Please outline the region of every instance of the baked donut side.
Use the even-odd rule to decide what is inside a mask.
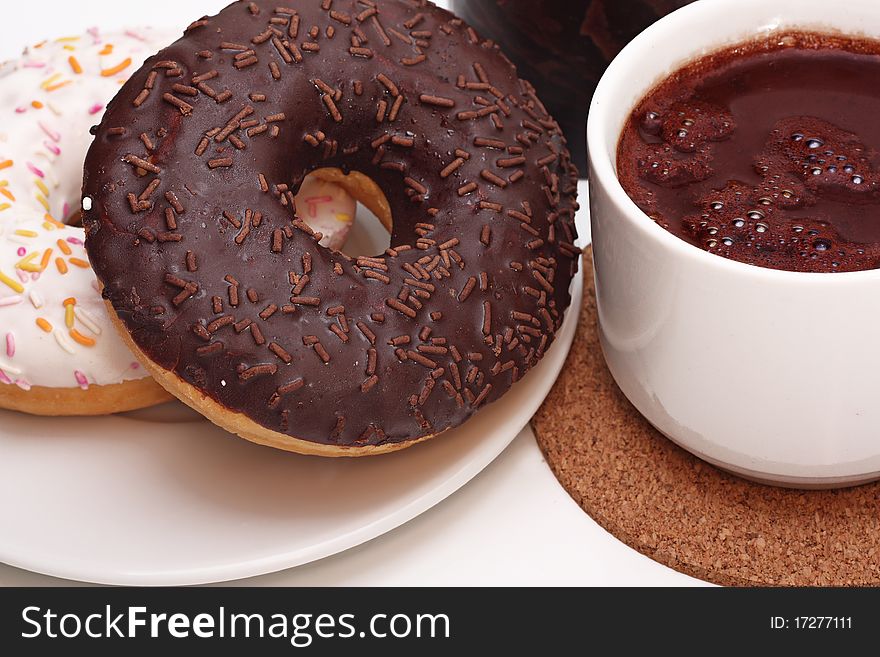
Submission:
[[[319,2],[238,2],[213,17],[194,21],[181,40],[149,59],[109,106],[87,159],[84,193],[93,208],[84,215],[89,253],[116,317],[160,382],[215,422],[248,438],[288,450],[337,455],[371,454],[407,446],[457,426],[501,395],[542,357],[562,323],[578,261],[574,223],[577,175],[558,125],[499,50],[449,13],[426,2],[326,0]],[[303,223],[292,199],[306,175],[319,168],[364,175],[380,188],[393,218],[391,246],[384,254],[353,259],[317,245],[319,237]],[[145,152],[136,135],[156,135],[154,149]]]
[[[26,390],[13,385],[0,386],[0,408],[41,416],[56,417],[99,416],[137,410],[170,401],[175,398],[149,377],[103,385],[91,385],[86,388],[32,386]]]
[[[343,447],[307,440],[273,431],[253,422],[244,414],[231,411],[197,388],[182,381],[176,374],[153,363],[140,349],[130,336],[120,320],[114,318],[123,340],[129,347],[144,363],[146,368],[158,383],[169,393],[225,430],[254,443],[300,454],[333,458],[369,456],[394,452],[433,438],[434,434],[426,435],[412,441],[404,442],[388,442],[378,445],[355,445]]]

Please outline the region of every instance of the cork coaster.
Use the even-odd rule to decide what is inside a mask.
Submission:
[[[591,252],[585,254],[584,301],[577,334],[562,374],[532,422],[540,446],[558,480],[582,508],[612,534],[640,552],[683,573],[723,585],[849,585],[880,586],[880,483],[834,491],[801,491],[756,484],[725,473],[689,454],[661,435],[635,409],[620,392],[606,366],[599,345]]]

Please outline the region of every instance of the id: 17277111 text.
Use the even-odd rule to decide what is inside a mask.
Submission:
[[[783,630],[785,629],[846,630],[853,629],[852,616],[798,616],[787,618],[780,616],[772,616],[770,619],[770,625],[771,629]]]

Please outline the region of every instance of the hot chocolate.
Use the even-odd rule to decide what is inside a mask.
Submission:
[[[617,153],[618,177],[628,195],[657,223],[679,237],[707,251],[745,263],[790,271],[837,272],[880,268],[880,101],[880,42],[806,33],[784,34],[726,49],[689,64],[663,81],[637,105],[623,131]]]

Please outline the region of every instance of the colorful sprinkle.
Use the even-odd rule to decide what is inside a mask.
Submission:
[[[49,222],[52,223],[55,227],[60,228],[64,228],[65,224],[62,223],[57,220],[49,214],[48,213],[45,215],[45,219]]]
[[[130,57],[125,59],[117,65],[107,69],[101,70],[101,75],[105,77],[110,77],[115,75],[121,72],[131,65],[132,61]]]
[[[318,205],[329,202],[333,200],[331,196],[323,196],[319,197],[310,197],[305,199],[309,207],[309,216],[313,218],[317,216],[318,209]]]
[[[48,92],[52,92],[65,86],[71,83],[71,80],[67,80],[47,87],[44,89]]]
[[[75,349],[72,344],[68,341],[67,336],[59,329],[54,329],[53,335],[55,339],[59,346],[67,352],[71,354],[75,354]]]
[[[74,257],[69,258],[69,263],[79,268],[85,269],[90,268],[90,264],[88,261]]]
[[[24,291],[24,287],[17,281],[11,278],[2,272],[0,272],[0,281],[18,293],[22,293]]]
[[[83,308],[77,305],[74,309],[76,318],[90,331],[99,336],[102,332],[100,327],[95,320],[95,318]]]
[[[35,272],[40,273],[42,269],[39,264],[32,261],[40,254],[37,250],[26,256],[16,264],[16,268],[19,269],[30,272]],[[24,256],[24,253],[19,254]],[[22,249],[18,250],[21,252]]]
[[[10,364],[0,361],[0,370],[8,374],[17,375],[22,373],[21,369]]]
[[[74,373],[75,379],[82,390],[87,390],[89,386],[88,381],[85,375],[81,371],[77,370]]]
[[[58,143],[61,139],[61,135],[57,132],[53,130],[46,125],[42,121],[38,121],[38,125],[49,138]]]
[[[49,321],[42,317],[36,318],[36,325],[42,330],[47,333],[52,332],[53,328]]]
[[[11,358],[14,357],[16,347],[15,338],[12,332],[7,332],[5,338],[6,346],[6,350],[7,356]]]
[[[22,297],[17,295],[14,295],[6,297],[0,297],[0,307],[10,306],[18,304],[22,302]]]
[[[66,262],[62,258],[58,257],[55,261],[56,266],[59,272],[63,275],[68,274],[68,267]]]
[[[52,250],[53,249],[49,248],[45,250],[41,259],[41,270],[45,270],[48,266],[52,254]]]
[[[67,59],[70,65],[75,74],[82,74],[83,70],[80,64],[76,58],[72,55]]]
[[[56,243],[61,251],[66,255],[71,255],[72,251],[66,242],[60,239]]]
[[[88,347],[94,347],[97,342],[93,339],[83,335],[73,327],[70,331],[70,335],[78,344]]]
[[[54,83],[61,77],[61,73],[56,73],[45,80],[40,84],[41,88],[46,89]]]

